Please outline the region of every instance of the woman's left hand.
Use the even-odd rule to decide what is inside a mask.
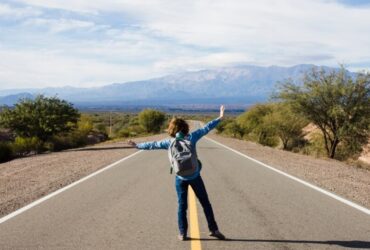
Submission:
[[[137,143],[131,140],[129,140],[128,143],[129,145],[136,148],[137,147]]]

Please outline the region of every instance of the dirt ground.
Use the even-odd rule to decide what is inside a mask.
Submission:
[[[18,209],[33,201],[96,171],[136,151],[136,149],[128,148],[127,141],[116,141],[88,147],[38,155],[17,159],[0,165],[0,217]],[[254,143],[211,134],[209,137],[265,163],[305,180],[366,207],[370,209],[370,171],[345,164],[338,161],[326,159],[319,159],[309,156],[302,155],[262,146]],[[137,142],[151,140],[158,140],[167,136],[164,134],[136,139]]]
[[[15,159],[9,162],[0,164],[0,217],[1,217],[24,206],[29,203],[88,175],[116,161],[137,151],[136,149],[128,148],[126,141],[119,141],[115,142],[103,143],[93,146],[68,150],[60,152],[47,153],[23,158]],[[149,140],[156,140],[165,137],[165,134],[135,139],[137,142]]]

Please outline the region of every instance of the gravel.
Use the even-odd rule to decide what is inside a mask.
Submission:
[[[26,205],[31,202],[80,179],[116,161],[137,151],[138,150],[129,147],[126,141],[111,142],[104,143],[93,146],[57,152],[49,153],[16,159],[6,163],[0,164],[0,217],[10,213]],[[166,136],[164,133],[159,135],[134,139],[136,141],[156,140]]]

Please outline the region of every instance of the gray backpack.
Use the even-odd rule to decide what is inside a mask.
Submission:
[[[168,153],[171,164],[171,174],[173,170],[177,176],[185,176],[192,175],[196,170],[198,166],[198,162],[197,155],[193,146],[190,141],[182,139],[174,139],[170,144]]]

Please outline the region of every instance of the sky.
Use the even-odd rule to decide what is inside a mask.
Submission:
[[[343,64],[352,71],[370,70],[370,0],[262,0],[256,1],[234,0],[189,0],[185,1],[169,0],[34,0],[0,0],[0,89],[28,88],[54,86],[90,87],[152,78],[179,72],[247,64],[266,66],[272,65],[287,66],[310,63],[318,65],[336,66]]]

